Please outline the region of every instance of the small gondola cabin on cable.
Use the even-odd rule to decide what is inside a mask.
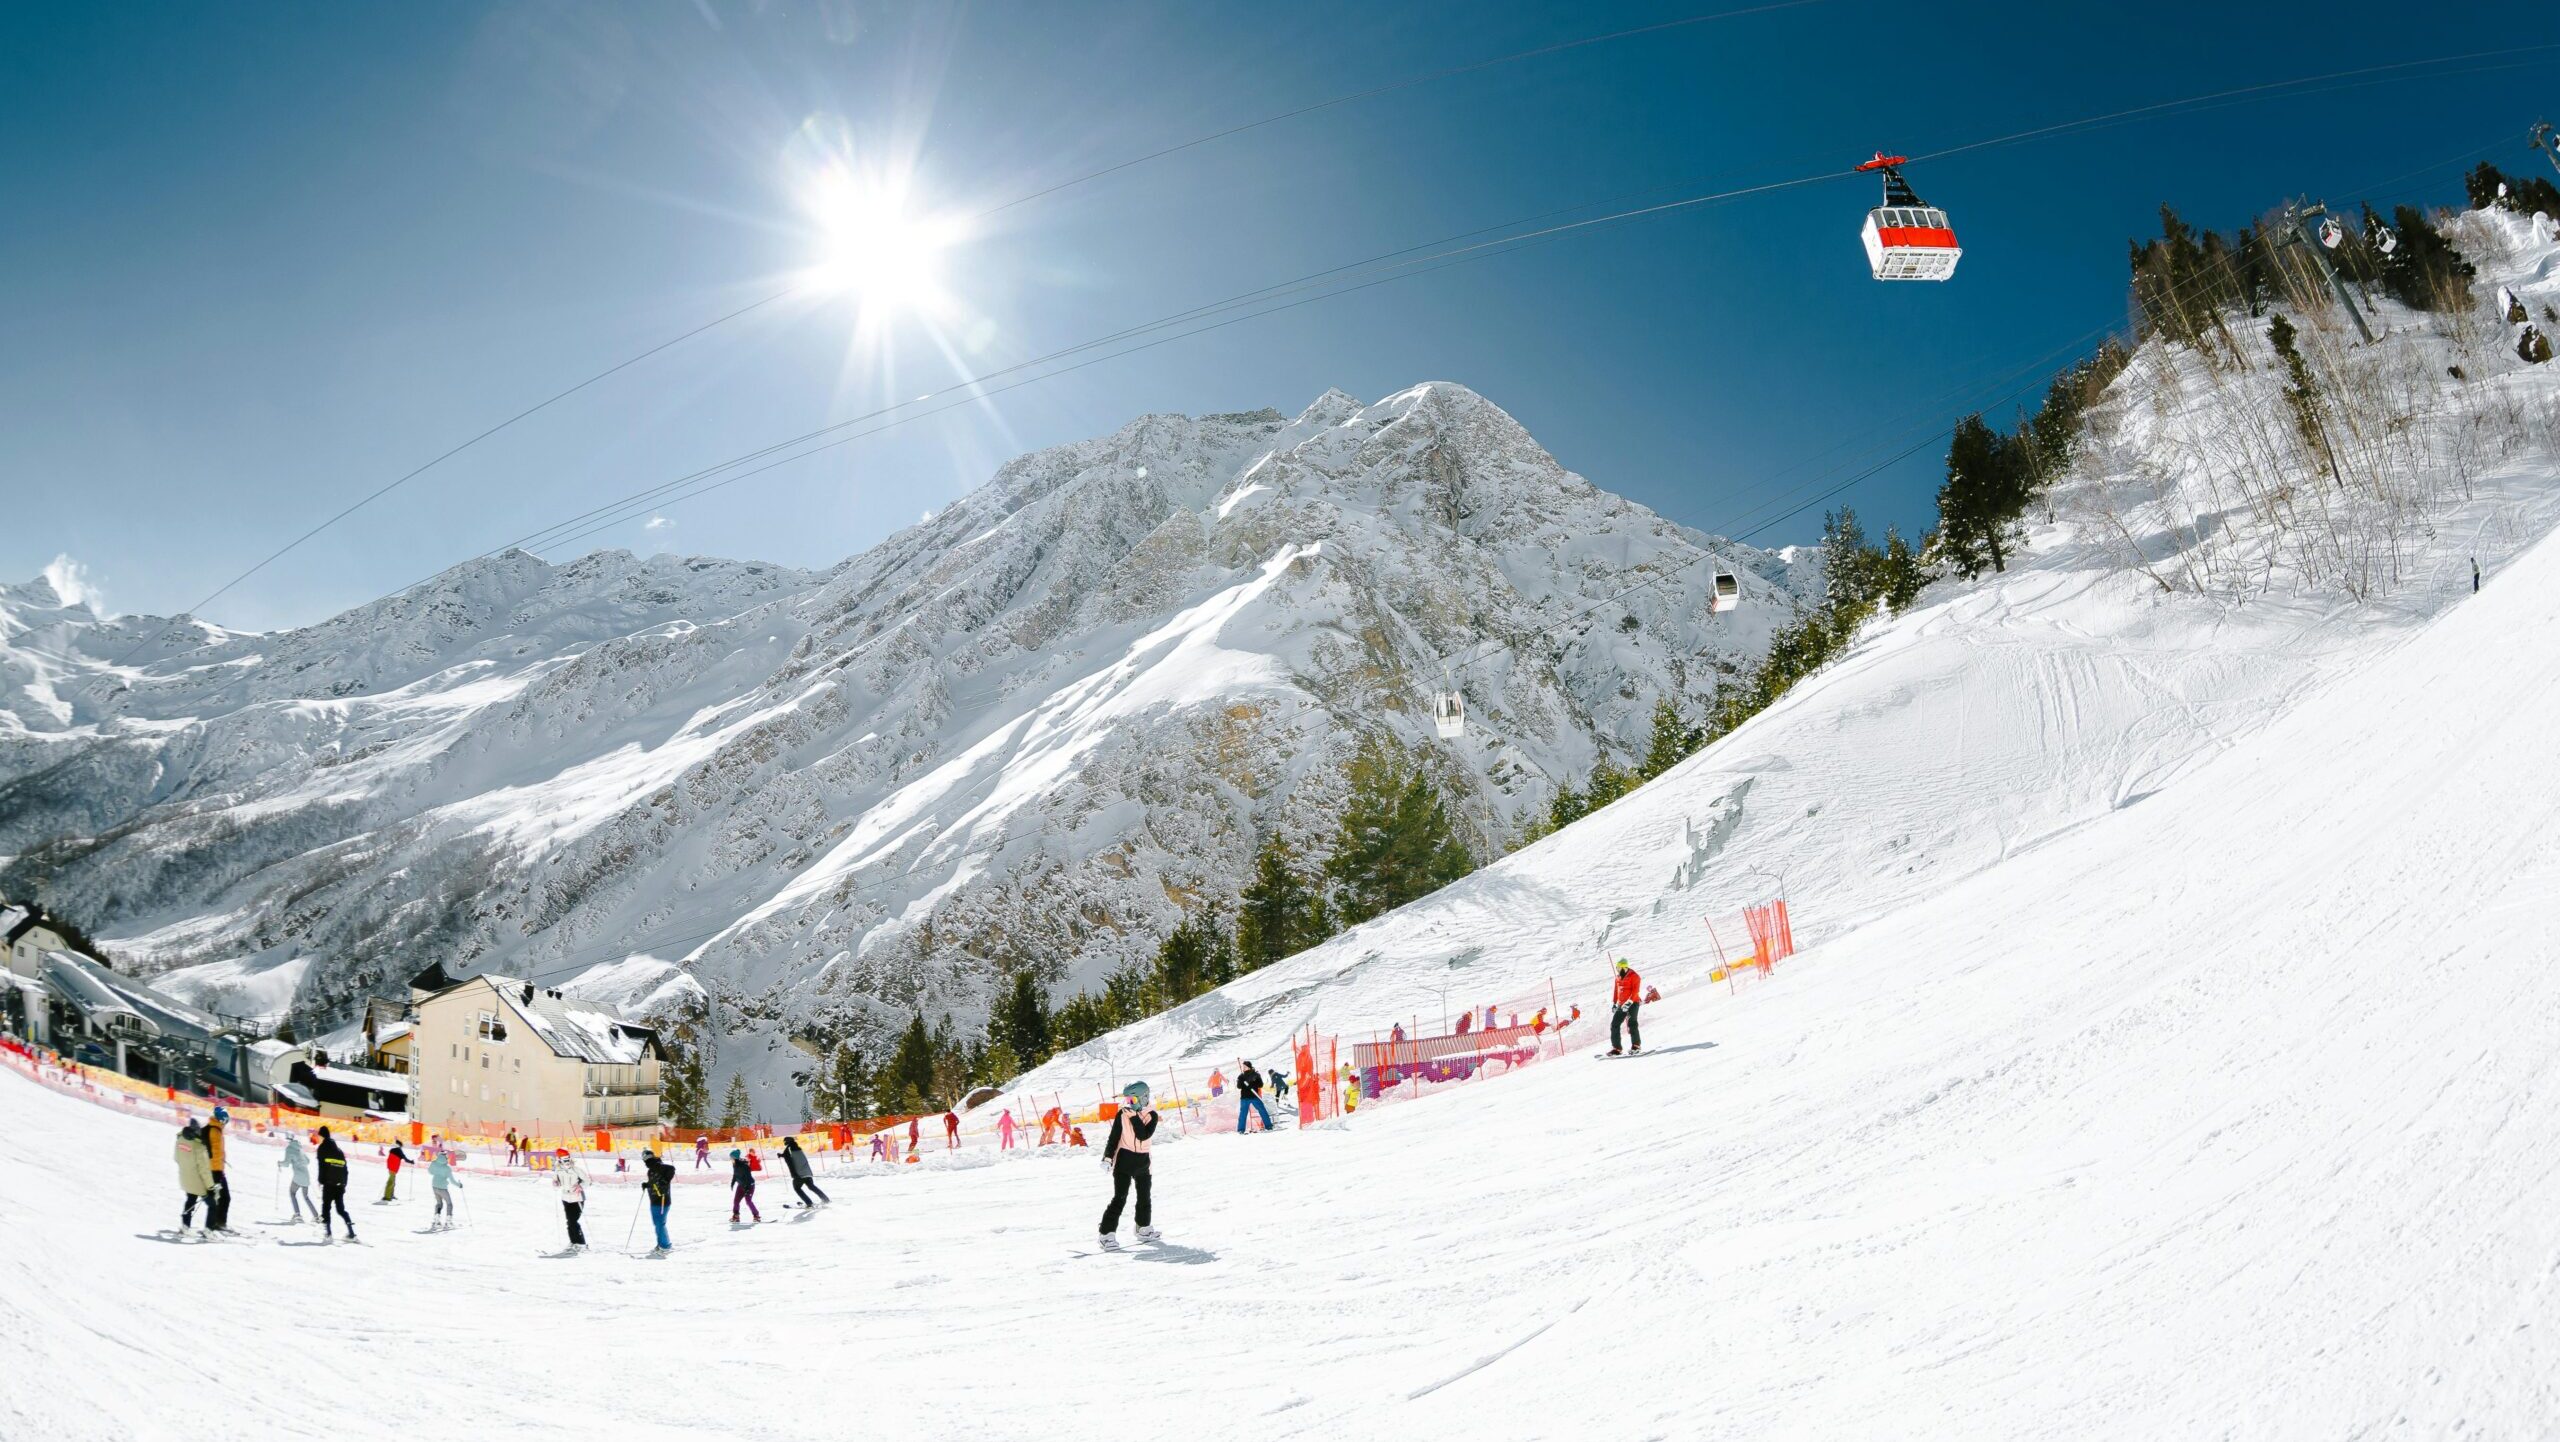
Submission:
[[[1465,713],[1462,694],[1454,689],[1434,694],[1434,716],[1437,735],[1443,739],[1458,739],[1465,733]]]
[[[1884,204],[1869,213],[1861,234],[1874,279],[1880,280],[1946,281],[1954,272],[1962,252],[1945,213],[1920,201],[1898,169],[1908,157],[1879,154],[1857,167],[1860,171],[1881,170],[1883,177]]]
[[[1713,578],[1710,600],[1710,614],[1729,612],[1737,608],[1740,601],[1740,590],[1737,577],[1730,572],[1718,571]]]

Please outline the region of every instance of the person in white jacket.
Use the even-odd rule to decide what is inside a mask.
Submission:
[[[555,1151],[551,1172],[554,1188],[563,1203],[569,1246],[582,1249],[587,1246],[581,1223],[586,1187],[586,1178],[568,1150],[561,1147]]]
[[[310,1160],[300,1137],[287,1132],[284,1158],[277,1164],[280,1170],[289,1170],[289,1198],[292,1204],[294,1223],[302,1221],[303,1207],[309,1204],[314,1220],[319,1217],[319,1209],[309,1190],[310,1176]]]

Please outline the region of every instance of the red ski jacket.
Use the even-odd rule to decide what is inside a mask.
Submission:
[[[1630,968],[1616,973],[1612,1004],[1621,1005],[1639,1001],[1641,982],[1640,975]]]

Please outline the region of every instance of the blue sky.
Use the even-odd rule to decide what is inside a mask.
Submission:
[[[824,250],[803,200],[813,154],[908,171],[916,208],[958,217],[1155,148],[1328,97],[1594,33],[1698,13],[1710,4],[899,6],[705,2],[584,6],[15,6],[0,14],[0,578],[25,579],[68,554],[117,610],[175,610],[356,496],[573,380],[789,283]],[[1917,153],[2162,100],[2560,35],[2539,6],[2466,5],[2460,26],[2414,26],[2407,6],[2209,6],[1891,5],[1829,1],[1530,59],[1335,107],[1190,150],[976,220],[942,256],[943,305],[857,330],[850,302],[797,295],[624,372],[412,482],[207,608],[238,627],[312,621],[595,504],[900,397],[1253,287],[1513,218],[1631,195],[1662,199],[1844,167],[1880,146]],[[1331,385],[1371,399],[1425,378],[1464,381],[1512,411],[1570,467],[1687,523],[1718,530],[1862,453],[1903,443],[2000,392],[1993,380],[2124,316],[2126,239],[2151,233],[2159,202],[2226,227],[2289,195],[2451,202],[2471,150],[2520,171],[2548,50],[2456,77],[2336,89],[1951,157],[1911,177],[1957,220],[1967,258],[1949,286],[1870,283],[1855,238],[1872,183],[1832,181],[1600,229],[1185,339],[913,423],[617,527],[583,543],[828,565],[957,497],[1019,450],[1105,432],[1143,411],[1295,410]],[[1931,447],[1846,494],[1874,528],[1926,525],[1938,453]],[[1765,544],[1812,537],[1819,508],[1759,534]]]

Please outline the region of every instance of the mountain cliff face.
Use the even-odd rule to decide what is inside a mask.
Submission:
[[[1602,754],[1631,759],[1663,694],[1700,708],[1721,674],[1753,661],[1794,603],[1781,559],[1683,529],[1564,470],[1504,412],[1461,386],[1433,382],[1369,406],[1333,391],[1298,415],[1146,416],[1107,437],[1021,456],[964,501],[822,575],[751,563],[600,553],[557,567],[520,552],[484,559],[311,628],[256,636],[148,618],[100,619],[42,584],[0,589],[0,893],[42,895],[104,936],[121,960],[213,1000],[322,1020],[428,964],[567,980],[610,963],[618,992],[672,998],[677,967],[710,992],[720,1071],[780,1072],[797,1056],[779,1038],[894,1027],[917,1009],[973,1020],[996,979],[1022,966],[1067,989],[1146,952],[1187,912],[1232,901],[1264,836],[1276,830],[1320,854],[1344,763],[1364,733],[1392,733],[1441,776],[1488,854]],[[1467,696],[1467,735],[1433,736],[1430,693],[1454,683]],[[1739,575],[1747,605],[1712,617],[1705,597],[1719,565]]]

